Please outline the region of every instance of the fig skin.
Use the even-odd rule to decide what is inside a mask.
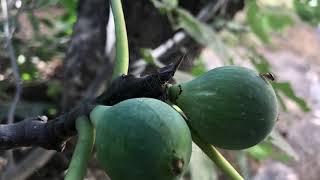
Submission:
[[[177,111],[167,104],[159,100],[148,98],[136,98],[123,101],[113,106],[98,106],[91,112],[90,116],[96,129],[96,142],[97,158],[101,165],[112,180],[128,180],[132,179],[147,180],[178,180],[186,169],[189,163],[192,149],[191,133],[185,121]]]
[[[278,114],[278,106],[275,92],[267,79],[256,72],[247,68],[236,66],[224,66],[210,70],[192,81],[180,84],[174,85],[168,88],[168,94],[170,101],[180,107],[187,117],[189,126],[196,131],[202,139],[215,146],[226,149],[237,150],[248,148],[257,144],[263,140],[271,131],[276,121]]]

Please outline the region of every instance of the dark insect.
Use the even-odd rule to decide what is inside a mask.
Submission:
[[[271,81],[275,81],[276,78],[275,77],[273,74],[268,72],[269,73],[264,73],[260,74],[262,77],[267,79]]]

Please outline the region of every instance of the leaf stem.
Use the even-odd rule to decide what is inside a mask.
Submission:
[[[76,146],[69,166],[68,171],[65,177],[65,180],[79,180],[83,179],[86,173],[87,164],[90,157],[91,152],[93,148],[94,140],[95,136],[94,135],[94,129],[91,122],[89,120],[86,116],[81,116],[76,119],[76,128],[78,132],[78,138]]]
[[[201,139],[196,133],[192,132],[192,138],[193,140],[212,161],[226,174],[233,180],[245,180],[241,176],[234,168],[220,153],[217,149],[210,144]]]
[[[111,0],[111,7],[113,14],[115,26],[116,40],[116,57],[115,66],[113,72],[112,79],[124,74],[126,75],[128,73],[129,59],[129,52],[127,35],[125,21],[123,12],[122,7],[121,0]]]

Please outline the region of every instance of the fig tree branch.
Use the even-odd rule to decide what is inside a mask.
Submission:
[[[101,95],[96,98],[87,100],[67,113],[61,115],[54,119],[47,121],[43,118],[39,117],[29,118],[14,124],[6,124],[0,125],[0,150],[5,150],[22,147],[36,146],[59,151],[63,151],[65,143],[68,139],[76,134],[75,121],[77,117],[84,115],[88,116],[91,110],[98,104],[109,105],[113,105],[124,100],[132,98],[145,97],[161,99],[165,99],[165,85],[170,80],[181,63],[182,59],[178,61],[160,69],[155,73],[142,77],[136,77],[132,75],[124,75],[114,79],[109,88]]]

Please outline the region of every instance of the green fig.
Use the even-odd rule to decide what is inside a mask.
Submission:
[[[235,150],[248,148],[255,145],[263,140],[271,131],[276,121],[278,114],[278,108],[276,95],[272,87],[268,81],[268,77],[261,75],[254,71],[247,68],[236,66],[226,66],[213,69],[205,73],[192,81],[180,84],[174,85],[168,88],[168,94],[170,101],[180,107],[187,117],[189,126],[204,140],[213,145],[221,148]]]
[[[97,158],[106,172],[112,180],[178,180],[186,169],[190,160],[192,143],[190,131],[185,121],[177,111],[167,104],[159,100],[148,98],[138,98],[123,101],[111,107],[107,106],[98,106],[91,112],[90,116],[96,129],[96,142]]]

